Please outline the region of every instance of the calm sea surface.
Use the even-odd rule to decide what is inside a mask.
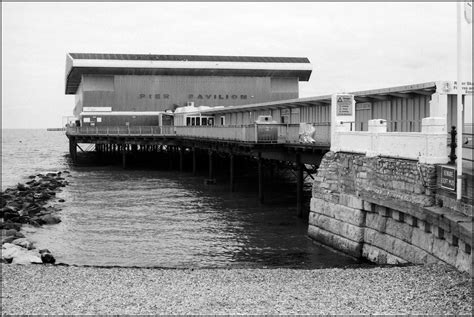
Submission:
[[[355,263],[352,259],[334,253],[315,244],[306,237],[307,224],[295,216],[294,185],[280,185],[272,187],[266,194],[266,205],[258,204],[254,181],[243,178],[239,179],[236,193],[229,193],[226,180],[218,181],[218,185],[203,186],[204,174],[193,177],[190,173],[138,168],[124,170],[118,165],[100,165],[95,164],[71,166],[67,157],[68,145],[64,132],[50,132],[43,130],[2,130],[2,190],[27,180],[28,175],[66,170],[71,171],[70,184],[56,197],[65,199],[66,203],[50,202],[62,206],[60,224],[35,228],[27,226],[23,229],[37,247],[50,249],[59,262],[80,265],[127,266],[186,268],[193,267],[290,267],[313,268],[347,265]]]

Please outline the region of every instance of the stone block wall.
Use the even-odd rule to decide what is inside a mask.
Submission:
[[[358,258],[366,258],[374,262],[384,264],[413,263],[417,264],[443,262],[453,265],[460,270],[472,273],[472,257],[471,250],[472,218],[435,206],[436,190],[436,169],[434,165],[420,164],[415,161],[378,157],[368,157],[358,154],[328,152],[323,159],[314,182],[308,233],[315,240]]]

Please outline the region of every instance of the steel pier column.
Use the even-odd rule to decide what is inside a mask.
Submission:
[[[261,153],[259,151],[258,156],[258,198],[260,203],[263,203],[264,201],[263,186],[263,161],[261,157]]]
[[[174,155],[173,150],[171,146],[167,146],[167,151],[169,162],[169,170],[172,170],[173,168],[173,157]]]
[[[74,137],[70,137],[69,140],[69,146],[70,156],[74,164],[75,163],[77,162],[77,143],[75,138]]]
[[[192,174],[195,176],[197,172],[196,165],[196,149],[194,146],[192,149]]]
[[[122,166],[124,170],[127,166],[127,152],[126,145],[122,145]]]
[[[233,192],[234,190],[234,154],[231,153],[230,156],[230,181],[229,179],[230,191]]]
[[[179,147],[179,168],[180,172],[183,172],[184,169],[183,164],[184,160],[183,158],[184,152],[183,154],[184,150],[182,147]]]
[[[304,183],[303,176],[303,165],[301,162],[301,157],[299,153],[296,154],[297,175],[297,190],[296,188],[297,193],[296,194],[297,216],[301,218],[303,217],[303,181]]]
[[[212,179],[213,173],[213,169],[212,150],[209,150],[208,155],[209,159],[208,157],[209,165],[209,173],[208,178],[211,179]]]

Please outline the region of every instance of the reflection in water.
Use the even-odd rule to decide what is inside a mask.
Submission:
[[[333,253],[312,243],[306,236],[306,224],[295,217],[294,200],[281,201],[288,189],[283,186],[274,186],[273,193],[267,196],[267,203],[263,205],[258,204],[255,193],[250,186],[242,186],[248,190],[230,193],[227,185],[203,186],[202,178],[169,172],[157,171],[123,170],[117,167],[77,167],[72,172],[71,184],[59,196],[67,201],[61,212],[62,222],[58,225],[37,229],[30,228],[32,238],[40,248],[49,248],[60,262],[83,265],[155,266],[164,267],[276,267],[320,267],[354,263],[350,259]]]

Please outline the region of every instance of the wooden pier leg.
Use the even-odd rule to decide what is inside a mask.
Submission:
[[[297,216],[301,218],[303,217],[303,165],[301,162],[301,158],[299,153],[296,154],[297,175],[297,185],[296,202]]]
[[[196,157],[196,149],[194,146],[192,149],[192,174],[195,176],[197,174]]]
[[[178,149],[179,155],[179,168],[180,172],[183,172],[184,168],[184,157],[183,159],[184,153],[184,149],[183,147],[179,147]]]
[[[126,169],[127,165],[127,154],[126,145],[123,145],[122,148],[122,165],[123,169]]]
[[[259,151],[258,156],[258,198],[260,203],[263,203],[264,201],[263,186],[263,161],[261,157],[261,153]]]
[[[212,179],[213,173],[213,165],[212,150],[209,150],[208,153],[209,160],[208,158],[209,164],[209,171],[208,178],[211,179]]]
[[[234,155],[232,152],[230,155],[230,164],[229,168],[230,172],[230,181],[229,179],[230,191],[233,192],[234,192]]]

